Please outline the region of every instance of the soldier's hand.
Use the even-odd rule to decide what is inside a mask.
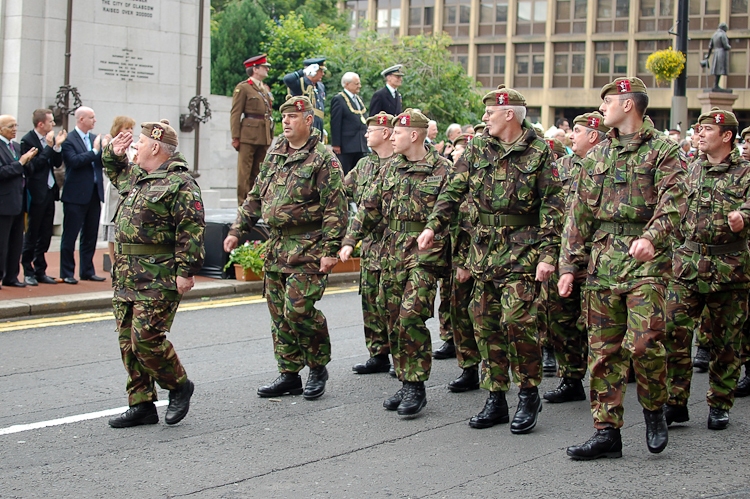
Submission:
[[[52,147],[55,145],[54,138],[55,140],[54,132],[55,131],[51,130],[46,134],[45,139],[45,141],[48,147]]]
[[[350,245],[345,245],[343,246],[342,246],[338,253],[339,257],[339,258],[342,262],[346,262],[350,257],[353,252],[353,247]]]
[[[240,142],[239,138],[232,138],[231,143],[233,148],[237,151],[239,151],[240,146]]]
[[[332,146],[332,147],[333,152],[337,155],[340,155],[341,153],[341,147],[339,146]]]
[[[192,289],[195,283],[194,277],[185,278],[185,277],[178,276],[176,279],[176,282],[178,293],[183,294]]]
[[[228,235],[225,239],[223,244],[224,250],[225,252],[229,253],[233,250],[238,246],[239,239],[237,237],[232,235]]]
[[[558,292],[560,296],[564,298],[569,296],[572,292],[574,284],[573,285],[574,277],[572,273],[564,273],[560,278],[558,282]]]
[[[124,154],[132,142],[133,138],[132,132],[120,132],[111,142],[113,151],[115,155],[120,156]]]
[[[739,211],[733,211],[728,214],[728,223],[731,231],[736,233],[741,231],[744,227],[744,219]]]
[[[544,262],[540,262],[537,266],[536,273],[536,281],[544,282],[547,281],[552,274],[555,270],[555,266]]]
[[[417,240],[418,244],[418,249],[421,250],[429,249],[433,246],[434,236],[434,231],[430,229],[424,229],[420,235]]]
[[[64,142],[66,141],[68,134],[66,130],[65,129],[61,129],[58,133],[55,139],[55,143],[56,145],[60,145]]]
[[[655,251],[654,247],[650,240],[643,238],[637,238],[631,245],[629,251],[629,255],[633,257],[637,260],[643,262],[653,259]]]
[[[319,270],[321,272],[327,273],[335,266],[338,261],[338,257],[322,257]]]
[[[471,276],[471,275],[470,271],[464,268],[457,268],[456,271],[456,280],[460,283],[464,283],[468,281]]]

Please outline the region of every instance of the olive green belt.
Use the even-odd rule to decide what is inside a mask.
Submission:
[[[610,234],[625,236],[641,236],[646,225],[645,223],[628,223],[606,222],[602,222],[598,228]]]
[[[731,243],[716,245],[704,244],[689,240],[686,240],[684,244],[687,249],[693,252],[699,253],[704,256],[722,255],[737,252],[748,251],[748,245],[747,240],[742,239]]]
[[[424,230],[426,223],[414,221],[403,221],[391,219],[388,226],[391,230],[399,232],[420,232]]]
[[[174,245],[164,244],[150,244],[128,243],[120,243],[118,241],[115,245],[115,252],[124,255],[146,255],[169,254],[174,254],[175,250]]]
[[[319,117],[317,118],[323,119],[324,117],[324,111],[316,108],[314,110],[314,116]]]
[[[519,214],[491,214],[479,212],[479,223],[486,226],[500,227],[511,226],[539,226],[539,213]]]
[[[271,230],[276,234],[274,235],[287,236],[291,236],[303,234],[323,229],[321,222],[309,222],[298,225],[289,227],[275,228]]]

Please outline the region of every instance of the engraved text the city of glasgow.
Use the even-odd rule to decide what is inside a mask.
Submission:
[[[118,14],[124,17],[147,18],[154,18],[158,0],[101,0],[101,11],[113,14]]]

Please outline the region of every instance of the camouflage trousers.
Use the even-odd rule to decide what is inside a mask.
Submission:
[[[126,388],[128,395],[128,402],[130,406],[158,400],[155,383],[164,389],[171,390],[176,388],[187,380],[187,375],[170,341],[166,339],[166,334],[170,329],[180,301],[125,301],[114,299],[113,306],[122,360],[128,376]]]
[[[510,383],[508,372],[511,370],[514,382],[522,389],[539,386],[541,379],[541,352],[538,340],[536,300],[536,287],[533,281],[510,281],[501,283],[487,282],[476,280],[470,307],[474,318],[474,329],[476,342],[482,359],[480,387],[492,391],[508,391]]]
[[[646,283],[621,294],[616,294],[608,289],[584,290],[589,343],[590,394],[594,426],[598,429],[623,427],[623,404],[630,361],[632,357],[635,373],[638,399],[642,407],[651,411],[660,409],[667,400],[666,377],[666,353],[663,343],[665,336],[665,285]]]
[[[559,277],[554,273],[550,279],[542,284],[538,300],[538,325],[540,333],[540,340],[543,346],[550,347],[554,350],[558,366],[557,376],[582,380],[587,370],[587,357],[588,341],[584,318],[581,312],[581,288],[577,283],[569,297],[560,297],[557,287]]]
[[[477,365],[481,362],[481,358],[474,333],[472,315],[469,308],[473,293],[474,279],[470,278],[462,284],[455,279],[455,272],[451,278],[452,290],[450,299],[451,311],[451,327],[455,344],[458,366],[463,369],[469,368]]]
[[[455,339],[451,323],[451,293],[452,289],[451,285],[452,279],[451,277],[441,277],[439,280],[439,290],[440,302],[438,306],[438,316],[440,327],[440,338],[443,342]]]
[[[283,373],[297,373],[307,365],[311,368],[328,365],[331,355],[330,337],[325,316],[315,308],[315,303],[321,299],[327,284],[327,275],[295,273],[291,274],[275,272],[266,272],[264,284],[268,307],[271,316],[274,351],[279,371]]]
[[[380,292],[381,274],[381,270],[372,270],[362,267],[360,271],[360,284],[359,289],[363,314],[365,343],[371,357],[378,355],[388,355],[390,352],[390,347],[386,319],[386,311],[379,305],[378,296]]]
[[[704,294],[690,289],[679,283],[674,281],[669,284],[668,297],[668,305],[667,340],[665,344],[667,351],[667,377],[669,393],[669,403],[683,405],[689,400],[692,375],[692,362],[691,357],[694,325],[701,321],[701,314],[705,307],[709,312],[711,329],[706,332],[711,358],[709,365],[709,389],[706,397],[709,406],[725,410],[730,410],[734,402],[734,392],[740,373],[740,358],[742,326],[748,310],[748,298],[749,290],[732,290]]]
[[[388,327],[391,351],[397,376],[400,381],[415,382],[429,380],[432,359],[431,334],[425,323],[433,314],[438,279],[434,271],[421,267],[417,267],[392,273],[383,272],[382,277],[382,290],[380,298],[388,314]]]

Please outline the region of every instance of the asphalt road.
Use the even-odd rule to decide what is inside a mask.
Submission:
[[[59,317],[38,327],[0,332],[0,497],[151,498],[167,497],[246,498],[520,498],[750,497],[750,399],[740,399],[730,414],[731,426],[721,433],[706,430],[707,374],[695,374],[690,423],[671,430],[669,447],[660,455],[650,455],[645,446],[645,427],[633,384],[627,393],[622,459],[576,462],[565,457],[565,447],[585,441],[593,432],[588,402],[544,406],[537,428],[529,435],[512,435],[507,424],[484,430],[469,429],[466,421],[482,408],[486,393],[451,394],[445,385],[459,373],[455,360],[435,361],[428,385],[428,405],[416,419],[403,419],[381,407],[382,401],[399,387],[387,374],[360,376],[351,373],[351,365],[366,358],[357,293],[328,294],[319,305],[328,318],[334,348],[327,393],[317,401],[306,401],[300,396],[269,400],[256,397],[256,388],[276,378],[266,306],[262,303],[180,311],[170,336],[196,388],[188,418],[172,428],[163,424],[164,407],[160,407],[160,425],[112,430],[103,417],[10,433],[7,428],[125,407],[124,378],[112,319],[66,324]],[[517,389],[508,393],[512,416],[517,400]],[[557,379],[544,379],[542,390],[555,387]],[[438,347],[437,321],[432,320],[433,340]]]

